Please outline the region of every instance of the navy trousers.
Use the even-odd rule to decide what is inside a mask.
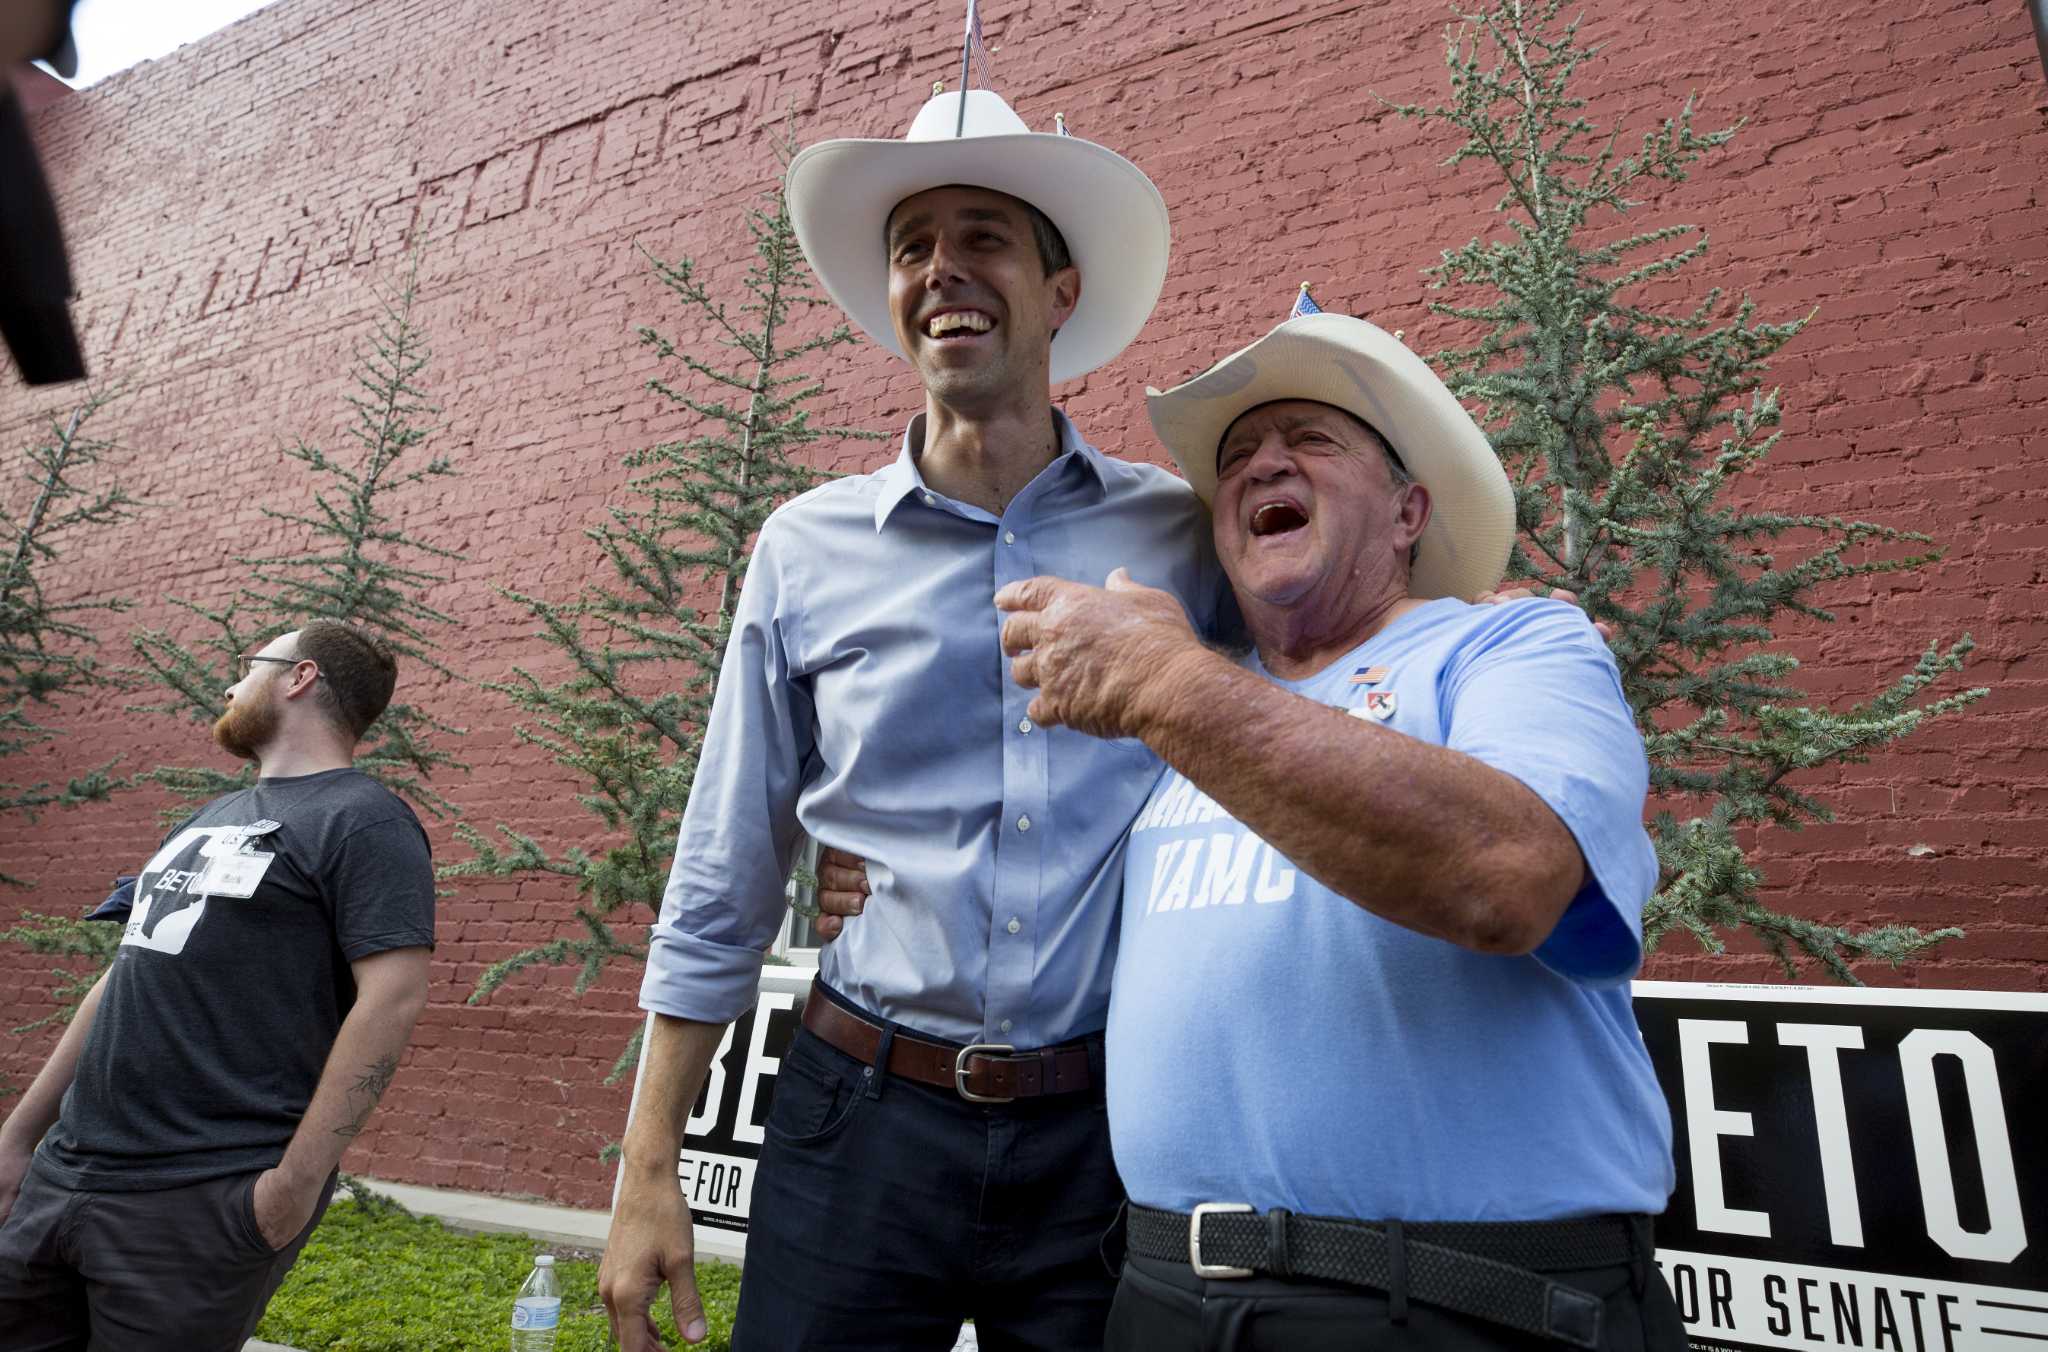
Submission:
[[[1111,1159],[1097,1038],[1092,1091],[1000,1105],[980,1105],[853,1060],[804,1030],[782,1058],[753,1193],[742,1286],[732,1345],[736,1352],[844,1349],[950,1349],[965,1318],[972,1318],[985,1352],[1099,1350],[1114,1290],[1114,1253],[1104,1256],[1105,1236],[1117,1222],[1124,1196]]]

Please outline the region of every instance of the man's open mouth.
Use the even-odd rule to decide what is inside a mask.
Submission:
[[[1285,534],[1304,528],[1308,523],[1308,517],[1301,507],[1289,501],[1271,501],[1258,505],[1251,514],[1248,526],[1253,537],[1264,537]]]
[[[991,331],[996,326],[993,317],[978,310],[962,309],[945,311],[930,317],[925,321],[925,331],[928,337],[935,340],[969,337]]]

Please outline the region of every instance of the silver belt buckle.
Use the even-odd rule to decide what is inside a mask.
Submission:
[[[958,1093],[964,1100],[975,1103],[1000,1104],[1014,1102],[1014,1096],[984,1096],[975,1093],[968,1088],[967,1081],[969,1073],[966,1062],[972,1054],[1014,1054],[1015,1046],[1008,1044],[995,1044],[977,1043],[962,1047],[956,1055],[954,1070],[955,1086]]]
[[[1195,1205],[1189,1221],[1189,1261],[1194,1274],[1205,1279],[1239,1279],[1252,1277],[1255,1273],[1250,1268],[1205,1264],[1201,1250],[1201,1233],[1203,1220],[1207,1215],[1225,1213],[1252,1213],[1255,1209],[1249,1204],[1237,1203],[1210,1202]]]

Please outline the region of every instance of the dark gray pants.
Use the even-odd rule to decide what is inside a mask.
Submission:
[[[234,1352],[248,1339],[331,1198],[335,1180],[330,1177],[308,1225],[281,1250],[273,1250],[259,1233],[252,1208],[256,1173],[238,1174],[187,1186],[153,1191],[73,1191],[32,1166],[0,1233],[0,1352],[125,1352],[129,1349],[178,1349],[182,1352]]]

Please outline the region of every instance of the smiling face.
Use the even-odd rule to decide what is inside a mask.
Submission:
[[[886,226],[891,314],[897,340],[932,397],[963,411],[990,406],[1020,395],[1042,399],[1047,385],[1052,334],[1071,316],[1081,290],[1078,270],[1070,266],[1047,274],[1035,241],[1028,209],[1014,197],[976,187],[942,187],[917,194],[896,205]]]
[[[1289,611],[1305,606],[1333,616],[1367,610],[1407,594],[1409,551],[1427,524],[1430,499],[1420,484],[1398,482],[1391,463],[1375,436],[1350,414],[1319,402],[1292,400],[1259,405],[1233,421],[1218,445],[1218,478],[1212,506],[1216,548],[1250,622],[1258,609]]]

